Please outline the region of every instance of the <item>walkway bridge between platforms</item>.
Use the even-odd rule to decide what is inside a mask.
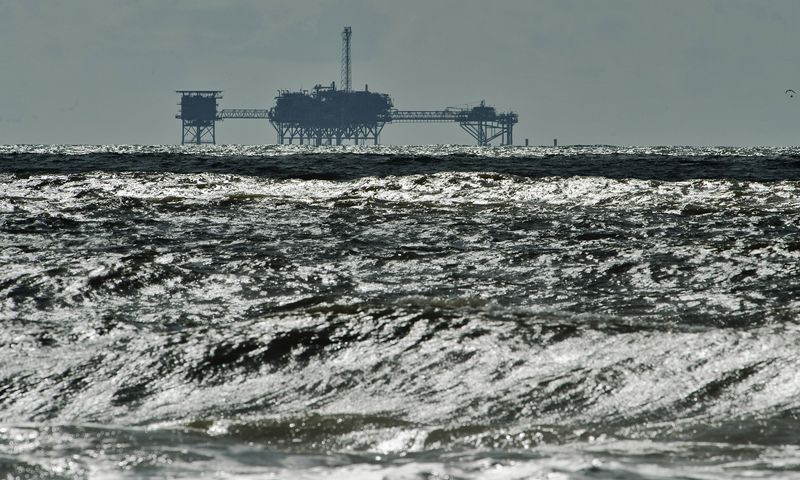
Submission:
[[[477,141],[479,146],[488,146],[494,140],[500,138],[502,145],[513,145],[513,127],[518,121],[518,115],[514,113],[496,113],[494,108],[485,106],[482,101],[480,106],[468,109],[422,110],[391,110],[389,123],[457,123]]]
[[[232,119],[269,119],[269,109],[221,109],[217,116],[217,120]]]

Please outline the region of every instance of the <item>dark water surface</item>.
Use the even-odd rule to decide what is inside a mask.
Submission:
[[[187,478],[590,479],[659,479],[800,478],[800,149],[566,147],[562,148],[382,147],[100,147],[0,146],[0,478],[45,479]]]

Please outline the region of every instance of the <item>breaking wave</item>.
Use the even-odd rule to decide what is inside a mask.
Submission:
[[[727,478],[736,477],[791,478],[799,470],[797,429],[800,409],[798,291],[800,157],[795,149],[575,148],[351,147],[90,147],[0,146],[0,320],[0,473],[12,478],[191,477],[215,470],[222,478],[259,478],[264,475],[345,478]]]

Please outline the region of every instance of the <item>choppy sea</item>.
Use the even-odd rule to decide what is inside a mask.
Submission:
[[[275,478],[385,479],[800,479],[800,148],[584,147],[300,147],[42,146],[0,146],[0,479],[252,479]]]

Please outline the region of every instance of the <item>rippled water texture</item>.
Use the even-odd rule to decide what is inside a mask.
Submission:
[[[800,478],[800,280],[800,149],[566,147],[562,148],[382,147],[100,147],[0,146],[0,477],[31,479],[182,478],[411,478],[659,479]]]

